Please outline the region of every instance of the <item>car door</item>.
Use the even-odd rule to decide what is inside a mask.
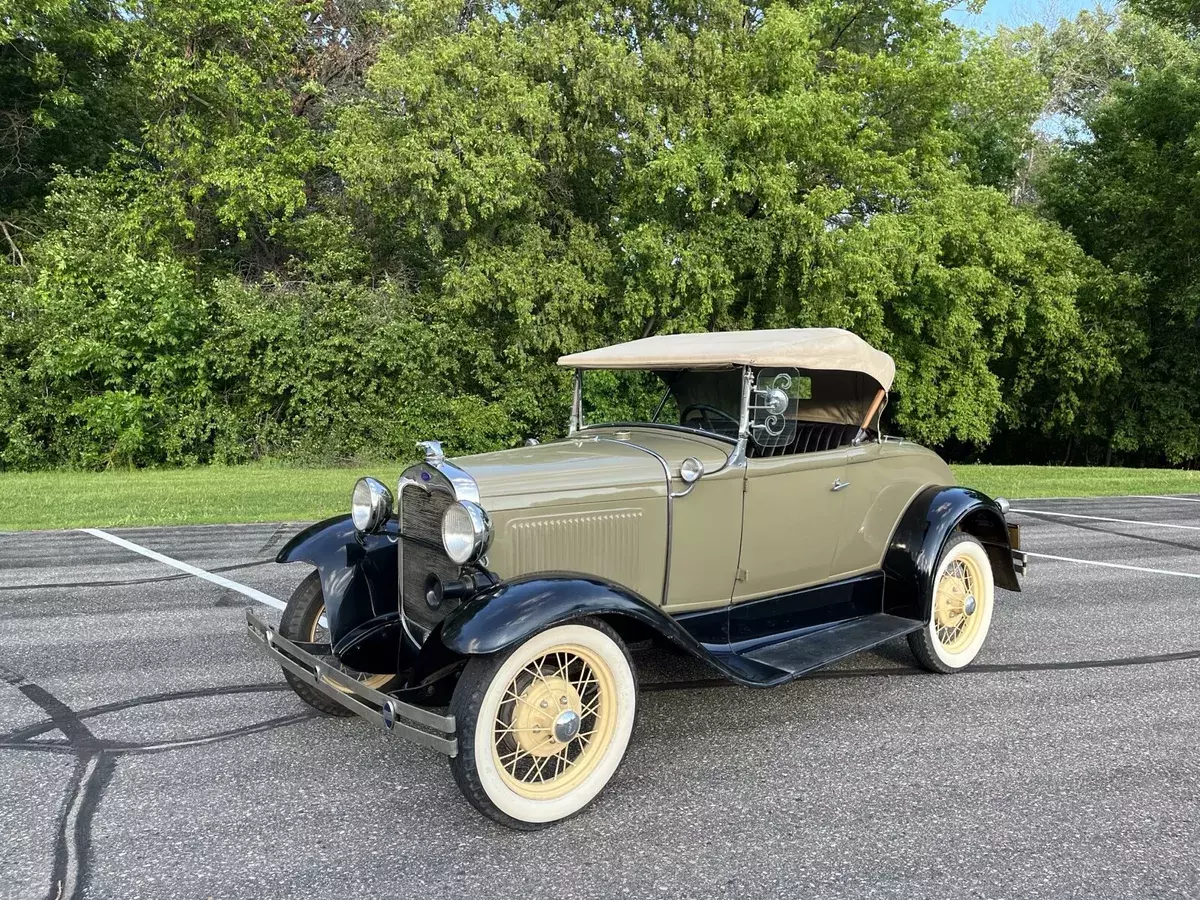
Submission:
[[[819,452],[803,453],[748,460],[745,468],[741,551],[733,597],[735,604],[780,594],[830,579],[840,531],[843,493],[839,487],[845,480],[847,449],[837,449]]]

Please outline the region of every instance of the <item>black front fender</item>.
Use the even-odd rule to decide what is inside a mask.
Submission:
[[[974,489],[955,486],[933,486],[923,490],[911,501],[894,532],[882,566],[885,574],[884,610],[890,614],[928,621],[931,615],[932,585],[938,560],[946,542],[955,530],[961,530],[979,539],[988,553],[996,586],[1019,592],[1020,585],[1015,571],[1005,518],[999,507],[990,497]]]
[[[441,640],[448,649],[461,655],[484,655],[504,650],[547,628],[582,616],[625,615],[667,636],[676,630],[687,639],[686,632],[670,617],[631,590],[593,576],[573,573],[543,573],[514,579],[478,593],[450,614],[441,626]]]
[[[277,554],[276,561],[280,563],[303,561],[315,566],[320,576],[332,644],[336,644],[356,628],[369,620],[398,611],[398,554],[396,545],[398,530],[396,520],[389,520],[379,532],[365,536],[355,529],[348,514],[318,522],[295,535]]]

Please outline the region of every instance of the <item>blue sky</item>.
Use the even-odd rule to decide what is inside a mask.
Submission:
[[[959,7],[948,12],[946,16],[957,24],[988,32],[993,31],[998,24],[1014,27],[1035,22],[1052,24],[1062,18],[1073,18],[1080,10],[1094,8],[1098,0],[988,0],[981,14],[973,15],[967,12],[965,0]],[[1113,0],[1104,0],[1099,4],[1110,10],[1114,5]]]

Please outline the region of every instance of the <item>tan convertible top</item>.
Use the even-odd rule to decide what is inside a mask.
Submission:
[[[784,367],[815,370],[834,370],[864,373],[872,378],[885,390],[890,388],[895,372],[894,362],[889,355],[872,347],[852,332],[836,328],[798,328],[729,332],[660,335],[564,356],[557,360],[560,366],[587,369],[626,369],[667,370],[721,368],[746,365],[758,367]]]

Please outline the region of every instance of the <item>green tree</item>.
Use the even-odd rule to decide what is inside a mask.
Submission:
[[[748,8],[740,3],[620,5],[599,11],[586,4],[523,5],[514,16],[483,8],[465,17],[459,4],[426,0],[397,15],[369,79],[370,96],[341,112],[332,147],[349,194],[399,230],[398,249],[420,289],[499,337],[471,367],[477,372],[515,372],[522,383],[557,354],[604,341],[669,330],[815,324],[848,326],[902,357],[895,417],[908,432],[928,440],[987,441],[1003,413],[1020,418],[1029,385],[1053,383],[1062,399],[1057,420],[1071,419],[1085,359],[1101,370],[1108,364],[1104,338],[1090,333],[1075,304],[1082,253],[1053,229],[1005,201],[1042,101],[1043,84],[1026,62],[946,26],[940,3],[825,3]],[[1040,335],[1057,343],[1039,358],[1001,360],[1028,322],[1053,322]],[[531,408],[503,375],[479,388]]]
[[[1087,257],[1064,231],[1032,209],[1015,205],[1050,79],[1029,54],[951,27],[942,0],[817,0],[752,7],[739,2],[465,4],[438,0],[294,3],[289,0],[167,0],[125,6],[102,22],[121,37],[112,59],[134,120],[92,157],[33,178],[40,225],[0,277],[0,465],[184,463],[279,453],[323,456],[404,451],[416,437],[443,436],[454,450],[484,449],[562,430],[567,378],[553,364],[559,353],[656,332],[794,325],[842,325],[894,353],[899,364],[892,420],[912,437],[975,450],[1005,429],[1057,442],[1104,404],[1095,383],[1116,377],[1136,283]],[[642,385],[615,380],[610,410],[641,401]]]
[[[76,0],[8,0],[0,6],[0,246],[13,262],[20,262],[22,242],[33,224],[30,220],[57,166],[68,169],[103,167],[117,142],[136,133],[137,122],[132,112],[126,74],[125,38],[126,26],[111,3]]]
[[[1033,178],[1043,211],[1063,225],[1086,251],[1131,287],[1095,306],[1119,363],[1115,372],[1089,374],[1093,385],[1074,434],[1099,452],[1089,458],[1109,461],[1115,454],[1132,461],[1181,463],[1200,457],[1200,359],[1196,349],[1200,294],[1194,261],[1197,257],[1197,136],[1200,132],[1200,53],[1194,40],[1132,13],[1107,21],[1088,13],[1049,32],[1042,30],[1028,41],[1061,91],[1059,106],[1076,124],[1051,141]]]

